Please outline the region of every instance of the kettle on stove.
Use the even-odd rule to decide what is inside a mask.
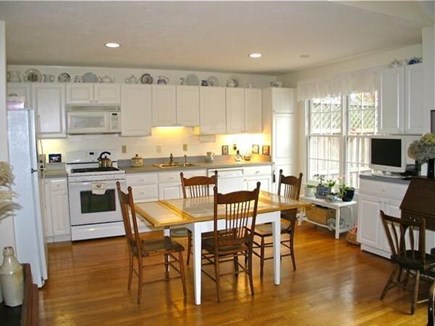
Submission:
[[[111,155],[111,153],[109,152],[105,151],[103,152],[102,152],[98,158],[99,163],[99,167],[105,168],[108,167],[112,167],[112,161],[107,155]],[[103,157],[103,156],[105,153],[106,155]]]

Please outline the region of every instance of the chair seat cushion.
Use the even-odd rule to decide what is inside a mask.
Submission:
[[[263,237],[268,236],[272,236],[272,225],[269,223],[265,224],[260,224],[255,226],[254,234],[258,236],[262,236]],[[289,221],[285,219],[281,219],[281,233],[286,233],[288,230],[290,226],[290,222]]]
[[[177,252],[184,251],[184,247],[181,244],[167,236],[157,239],[145,239],[141,240],[141,246],[142,244],[141,250],[143,256],[148,256],[160,254]]]
[[[418,251],[408,250],[406,252],[406,257],[404,257],[393,255],[391,257],[392,261],[396,262],[406,268],[416,270],[420,270],[421,272],[425,271],[429,269],[435,268],[435,256],[428,254],[425,255],[425,265],[420,259]]]

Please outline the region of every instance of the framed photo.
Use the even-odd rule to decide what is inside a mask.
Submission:
[[[253,144],[252,147],[252,154],[259,154],[259,145],[257,144]]]
[[[270,146],[268,145],[263,145],[262,148],[262,154],[265,155],[270,155]]]
[[[229,153],[229,149],[228,145],[223,145],[222,148],[222,155],[228,155]]]

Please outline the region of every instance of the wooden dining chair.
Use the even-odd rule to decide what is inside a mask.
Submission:
[[[237,276],[240,272],[244,272],[248,274],[251,293],[254,296],[254,291],[252,271],[252,243],[253,235],[249,228],[253,229],[255,225],[260,186],[260,182],[257,182],[256,188],[251,191],[237,191],[225,194],[218,193],[217,187],[214,187],[214,222],[213,237],[203,239],[202,244],[203,251],[202,256],[203,261],[202,268],[202,272],[216,282],[217,297],[217,301],[220,302],[220,277],[229,273],[221,273],[220,268],[220,263],[231,262],[234,264],[234,269],[230,273]],[[214,265],[214,276],[203,267],[208,265]],[[243,256],[243,264],[239,263],[238,256]],[[252,216],[251,223],[248,222]]]
[[[418,301],[418,294],[420,282],[420,278],[425,279],[429,279],[433,283],[433,272],[430,271],[435,267],[435,257],[425,252],[425,241],[426,223],[424,218],[403,219],[390,216],[386,214],[381,210],[380,213],[382,221],[391,250],[391,260],[394,264],[393,270],[385,286],[381,295],[381,300],[383,300],[390,289],[398,287],[408,290],[409,280],[414,278],[414,286],[411,292],[411,314],[414,314],[417,303],[428,301],[427,296],[424,300]]]
[[[141,303],[142,286],[144,283],[144,268],[156,265],[160,265],[164,264],[165,268],[165,279],[169,281],[169,266],[177,272],[181,278],[184,296],[186,296],[187,291],[186,286],[186,282],[183,259],[183,255],[184,247],[180,244],[167,236],[156,239],[142,239],[138,230],[138,226],[136,216],[133,199],[132,188],[128,186],[128,193],[123,192],[119,182],[116,182],[119,199],[129,252],[128,290],[130,290],[132,281],[133,271],[138,277],[138,286],[137,303]],[[162,262],[144,265],[144,259],[159,255],[164,256],[164,262]],[[135,261],[138,263],[135,269]]]
[[[183,172],[180,172],[180,176],[183,196],[183,198],[188,198],[210,196],[210,187],[218,186],[218,176],[216,170],[213,175],[209,177],[207,176],[194,176],[190,178],[185,178]],[[187,248],[187,260],[186,264],[189,265],[191,253],[192,253],[192,232],[189,230],[187,230],[188,241]],[[213,233],[211,232],[201,234],[203,238],[212,237]]]
[[[281,257],[291,256],[293,266],[293,270],[296,270],[296,264],[294,250],[294,237],[297,218],[297,209],[293,209],[291,210],[281,211],[281,245],[288,249],[288,253],[281,253]],[[254,254],[260,258],[260,278],[263,278],[264,262],[265,260],[273,259],[273,256],[266,256],[266,248],[273,247],[273,242],[271,241],[273,233],[271,224],[262,224],[260,225],[256,225],[254,232]],[[283,176],[283,170],[279,170],[278,195],[298,200],[300,193],[303,173],[299,173],[299,177],[293,176]]]

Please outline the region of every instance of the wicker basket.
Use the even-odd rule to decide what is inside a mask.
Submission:
[[[329,218],[334,218],[335,216],[335,210],[333,209],[328,208],[314,205],[311,206],[306,208],[305,214],[308,219],[319,224],[326,225]]]
[[[357,228],[355,225],[352,229],[347,232],[346,237],[347,242],[348,242],[354,245],[359,245],[359,243],[357,241]]]

